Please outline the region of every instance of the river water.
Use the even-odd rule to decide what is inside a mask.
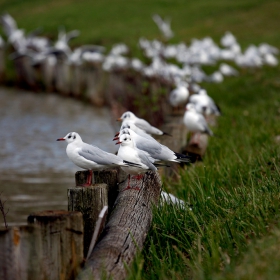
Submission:
[[[105,108],[96,108],[73,99],[52,94],[26,92],[12,89],[0,88],[0,135],[1,139],[0,158],[0,190],[1,198],[5,203],[7,221],[9,226],[25,224],[29,214],[37,211],[62,209],[67,210],[67,188],[75,185],[75,172],[82,169],[75,166],[68,158],[65,151],[66,147],[66,142],[57,142],[56,139],[63,137],[69,132],[74,131],[79,133],[85,142],[95,145],[109,152],[115,153],[117,149],[112,140],[116,130],[110,116],[110,112]],[[0,212],[0,225],[3,225],[3,220]]]

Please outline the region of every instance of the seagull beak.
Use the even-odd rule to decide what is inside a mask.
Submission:
[[[120,132],[119,132],[115,134],[115,138],[116,137],[118,136]]]
[[[118,135],[117,137],[115,137],[112,141],[118,140],[119,139]]]
[[[57,141],[65,141],[65,139],[63,138],[58,138]]]
[[[123,119],[119,118],[115,121],[123,121],[121,120]]]
[[[117,141],[115,145],[121,144],[123,142],[119,141],[118,142]]]

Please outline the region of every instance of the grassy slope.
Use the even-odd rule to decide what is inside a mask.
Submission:
[[[214,130],[219,137],[210,139],[209,147],[203,163],[182,171],[180,180],[176,185],[166,180],[165,188],[187,201],[192,210],[177,209],[166,205],[155,211],[153,227],[149,234],[143,254],[140,254],[130,273],[129,279],[184,279],[188,276],[198,279],[279,279],[279,267],[276,261],[270,262],[273,257],[277,258],[279,249],[279,145],[275,140],[275,136],[280,134],[279,121],[280,67],[275,68],[265,67],[257,70],[242,70],[239,77],[226,79],[224,83],[217,85],[204,85],[209,93],[220,105],[224,113]],[[243,47],[264,42],[280,47],[280,39],[278,31],[280,1],[257,1],[250,0],[226,1],[222,0],[170,1],[83,1],[78,2],[69,0],[53,1],[20,0],[0,2],[0,10],[9,12],[17,19],[19,26],[29,31],[41,25],[50,38],[56,38],[57,26],[64,25],[67,30],[76,29],[81,30],[81,36],[72,41],[73,46],[88,43],[97,43],[110,47],[113,43],[124,42],[132,46],[133,54],[137,52],[136,43],[140,35],[151,39],[160,37],[156,27],[150,18],[153,13],[173,17],[172,26],[176,35],[171,42],[188,41],[195,37],[199,38],[209,35],[217,42],[226,30],[230,30],[235,34]]]

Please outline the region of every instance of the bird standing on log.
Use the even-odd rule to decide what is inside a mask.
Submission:
[[[129,111],[128,111],[124,113],[123,114],[117,121],[121,121],[124,123],[127,121],[129,121],[133,123],[139,128],[143,130],[148,134],[159,135],[169,135],[169,136],[171,135],[167,133],[162,131],[159,129],[153,126],[148,122],[145,120],[141,118],[138,118],[136,115]]]
[[[212,136],[214,135],[210,128],[209,127],[204,116],[196,111],[194,104],[190,103],[189,102],[186,106],[185,112],[184,116],[183,121],[188,130],[193,134],[199,133],[198,135],[200,135],[200,133],[204,133],[209,134],[207,135]],[[197,140],[192,144],[198,144],[198,140]]]
[[[135,145],[135,147],[143,151],[147,154],[148,157],[153,157],[151,158],[155,161],[174,162],[181,163],[187,163],[194,162],[194,159],[190,156],[182,154],[177,153],[173,151],[166,146],[161,144],[153,138],[149,139],[137,134],[137,133],[130,129],[124,129],[120,131],[119,136],[116,137],[112,140],[117,140],[124,135],[131,137]]]
[[[84,186],[90,186],[92,181],[92,170],[102,170],[116,167],[120,166],[125,167],[132,166],[136,166],[138,165],[130,162],[126,162],[118,156],[104,151],[97,147],[86,143],[82,141],[82,139],[78,133],[74,132],[69,132],[65,137],[57,139],[57,141],[66,141],[68,144],[66,150],[67,155],[71,161],[79,167],[86,169],[90,171],[90,173]]]
[[[130,136],[131,135],[123,134],[119,139],[117,143],[118,144],[120,144],[119,149],[117,155],[126,162],[126,161],[131,162],[131,161],[137,164],[139,166],[131,166],[127,168],[122,168],[125,172],[129,174],[128,177],[128,185],[125,189],[125,190],[133,188],[130,185],[130,175],[137,175],[136,179],[138,179],[142,178],[141,173],[144,173],[150,170],[154,171],[158,171],[155,165],[154,164],[155,160],[151,157],[147,155],[147,153],[137,148],[134,142]]]

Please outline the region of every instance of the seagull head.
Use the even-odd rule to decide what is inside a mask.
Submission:
[[[206,90],[202,88],[201,88],[198,93],[200,95],[204,95],[204,96],[208,95]]]
[[[116,120],[119,121],[132,120],[136,119],[136,117],[132,112],[128,111],[122,114],[122,116],[118,119]]]
[[[188,103],[185,108],[185,111],[196,112],[196,110],[194,104],[190,103]]]
[[[117,133],[113,139],[113,141],[118,140],[122,135],[126,134],[130,135],[129,130],[127,129],[121,129],[119,133]]]
[[[119,141],[115,144],[121,144],[123,146],[129,146],[134,147],[134,144],[130,135],[126,134],[124,134],[120,136]]]
[[[67,141],[68,144],[76,141],[82,141],[82,140],[79,134],[75,132],[71,132],[69,133],[64,137],[62,138],[58,138],[57,141]]]

